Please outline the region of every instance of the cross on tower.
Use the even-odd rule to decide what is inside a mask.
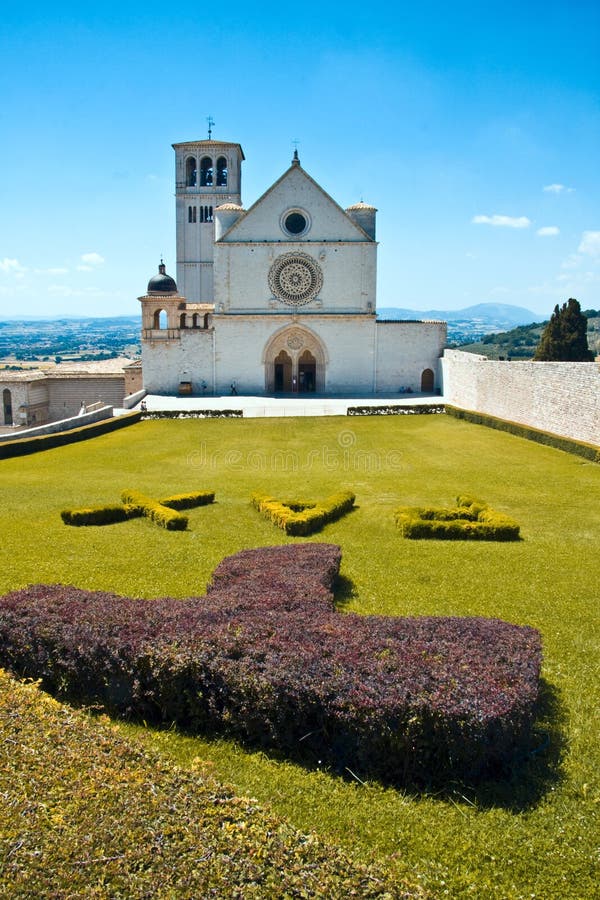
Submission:
[[[212,132],[212,127],[213,127],[215,123],[211,115],[207,117],[208,129],[208,139],[211,140]]]

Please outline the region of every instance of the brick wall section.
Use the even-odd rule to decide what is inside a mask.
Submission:
[[[549,432],[600,446],[600,363],[505,361],[494,361],[482,356],[454,350],[445,350],[442,362],[445,401],[460,408],[487,414]]]

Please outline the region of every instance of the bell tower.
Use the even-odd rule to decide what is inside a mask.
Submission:
[[[213,140],[211,136],[212,120],[209,120],[209,139],[172,144],[176,157],[176,279],[181,294],[191,303],[214,303],[213,276],[213,248],[215,237],[214,211],[217,207],[225,203],[241,204],[241,164],[245,157],[240,144]]]

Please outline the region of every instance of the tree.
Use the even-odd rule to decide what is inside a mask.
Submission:
[[[594,357],[588,346],[587,339],[587,318],[581,311],[579,302],[571,297],[560,309],[557,303],[551,317],[542,334],[533,359],[539,361],[593,361]]]

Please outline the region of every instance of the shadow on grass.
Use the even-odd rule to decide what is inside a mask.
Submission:
[[[454,802],[464,801],[481,809],[500,808],[516,813],[526,811],[536,807],[550,790],[559,784],[564,778],[563,767],[568,748],[567,728],[568,716],[566,706],[557,687],[541,678],[540,691],[535,720],[526,743],[516,750],[511,767],[470,784],[466,779],[441,781],[437,784],[433,781],[414,793]]]

